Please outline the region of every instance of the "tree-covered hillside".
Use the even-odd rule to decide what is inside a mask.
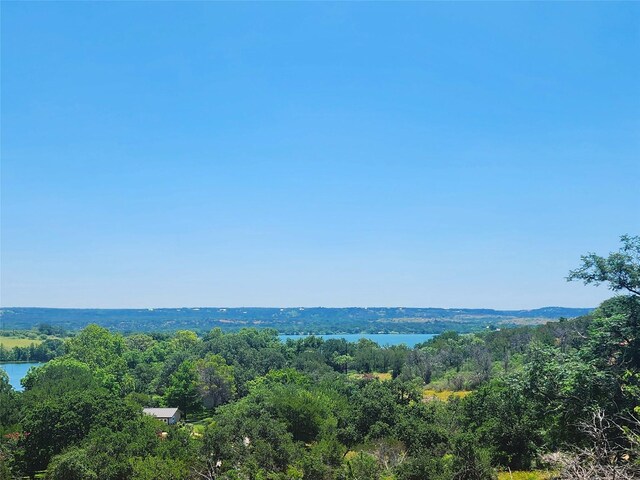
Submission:
[[[489,326],[509,326],[543,323],[560,318],[572,318],[587,314],[591,308],[546,307],[532,310],[451,309],[432,308],[317,308],[181,308],[159,309],[69,309],[33,308],[5,308],[0,311],[0,318],[5,329],[30,329],[42,324],[50,324],[70,330],[78,330],[90,324],[97,324],[116,331],[129,332],[154,332],[187,329],[204,332],[217,327],[225,331],[237,331],[245,327],[274,328],[281,333],[309,333],[318,334],[341,333],[439,333],[449,330],[464,332],[478,331]]]

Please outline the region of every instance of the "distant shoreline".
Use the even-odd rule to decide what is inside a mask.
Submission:
[[[545,307],[532,310],[507,310],[418,307],[353,307],[349,308],[307,307],[286,308],[244,307],[203,307],[164,309],[61,309],[16,307],[0,309],[0,326],[6,329],[31,329],[44,323],[70,331],[77,331],[91,324],[97,324],[115,331],[126,332],[171,332],[179,330],[189,330],[205,332],[218,328],[224,331],[236,331],[246,328],[274,329],[280,334],[337,334],[365,333],[370,334],[435,334],[450,330],[462,333],[498,328],[540,324],[565,318],[574,318],[588,314],[592,308]]]

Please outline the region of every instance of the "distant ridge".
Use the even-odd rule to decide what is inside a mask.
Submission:
[[[573,308],[551,306],[527,310],[466,309],[456,308],[352,307],[343,308],[305,307],[272,308],[258,307],[197,307],[142,309],[79,309],[61,308],[9,307],[0,309],[0,315],[5,329],[28,329],[45,322],[70,330],[79,330],[92,322],[117,331],[174,331],[180,329],[206,331],[218,327],[224,330],[236,330],[246,327],[273,328],[282,333],[438,333],[447,330],[464,332],[488,328],[544,323],[562,318],[573,318],[588,314],[593,308]]]

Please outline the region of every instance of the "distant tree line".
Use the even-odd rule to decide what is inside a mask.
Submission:
[[[41,323],[43,319],[72,331],[80,330],[90,324],[97,324],[115,331],[126,333],[189,330],[205,333],[218,326],[224,331],[235,331],[254,326],[261,328],[275,328],[282,334],[417,333],[441,333],[452,330],[461,333],[467,333],[484,329],[492,325],[503,327],[544,323],[562,317],[573,318],[589,313],[589,308],[572,308],[550,307],[533,310],[505,311],[485,309],[395,308],[199,308],[143,309],[134,310],[18,308],[0,310],[5,325],[19,329],[30,329]]]
[[[64,353],[64,342],[59,339],[48,339],[38,343],[32,343],[26,347],[15,346],[11,348],[6,348],[0,343],[0,362],[11,362],[15,361],[22,362],[46,362]]]
[[[64,354],[64,343],[63,338],[69,336],[69,332],[61,327],[52,325],[45,323],[41,323],[30,330],[6,330],[0,331],[0,362],[45,362]],[[19,339],[25,342],[33,341],[25,346],[5,346],[2,341],[3,337],[5,340]]]

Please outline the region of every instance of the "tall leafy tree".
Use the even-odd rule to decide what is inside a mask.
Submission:
[[[0,435],[4,433],[5,429],[17,423],[18,418],[19,400],[17,394],[9,383],[9,378],[6,372],[2,369],[0,369]]]
[[[201,400],[198,381],[198,375],[194,361],[187,360],[182,363],[175,372],[171,375],[169,383],[165,393],[165,401],[168,406],[178,407],[186,416],[201,409]]]
[[[207,408],[213,408],[228,402],[232,399],[235,394],[235,380],[232,366],[227,365],[226,361],[220,355],[208,354],[202,359],[198,360],[195,364],[198,376],[198,385],[203,405]]]
[[[593,253],[589,253],[581,257],[582,265],[568,274],[567,281],[581,280],[586,284],[596,284],[607,283],[610,289],[614,291],[625,291],[640,297],[640,236],[624,235],[620,237],[622,245],[618,252],[612,252],[606,258]]]
[[[85,449],[79,448],[72,448],[53,458],[47,470],[47,480],[97,480],[98,476],[92,467],[92,463]]]

